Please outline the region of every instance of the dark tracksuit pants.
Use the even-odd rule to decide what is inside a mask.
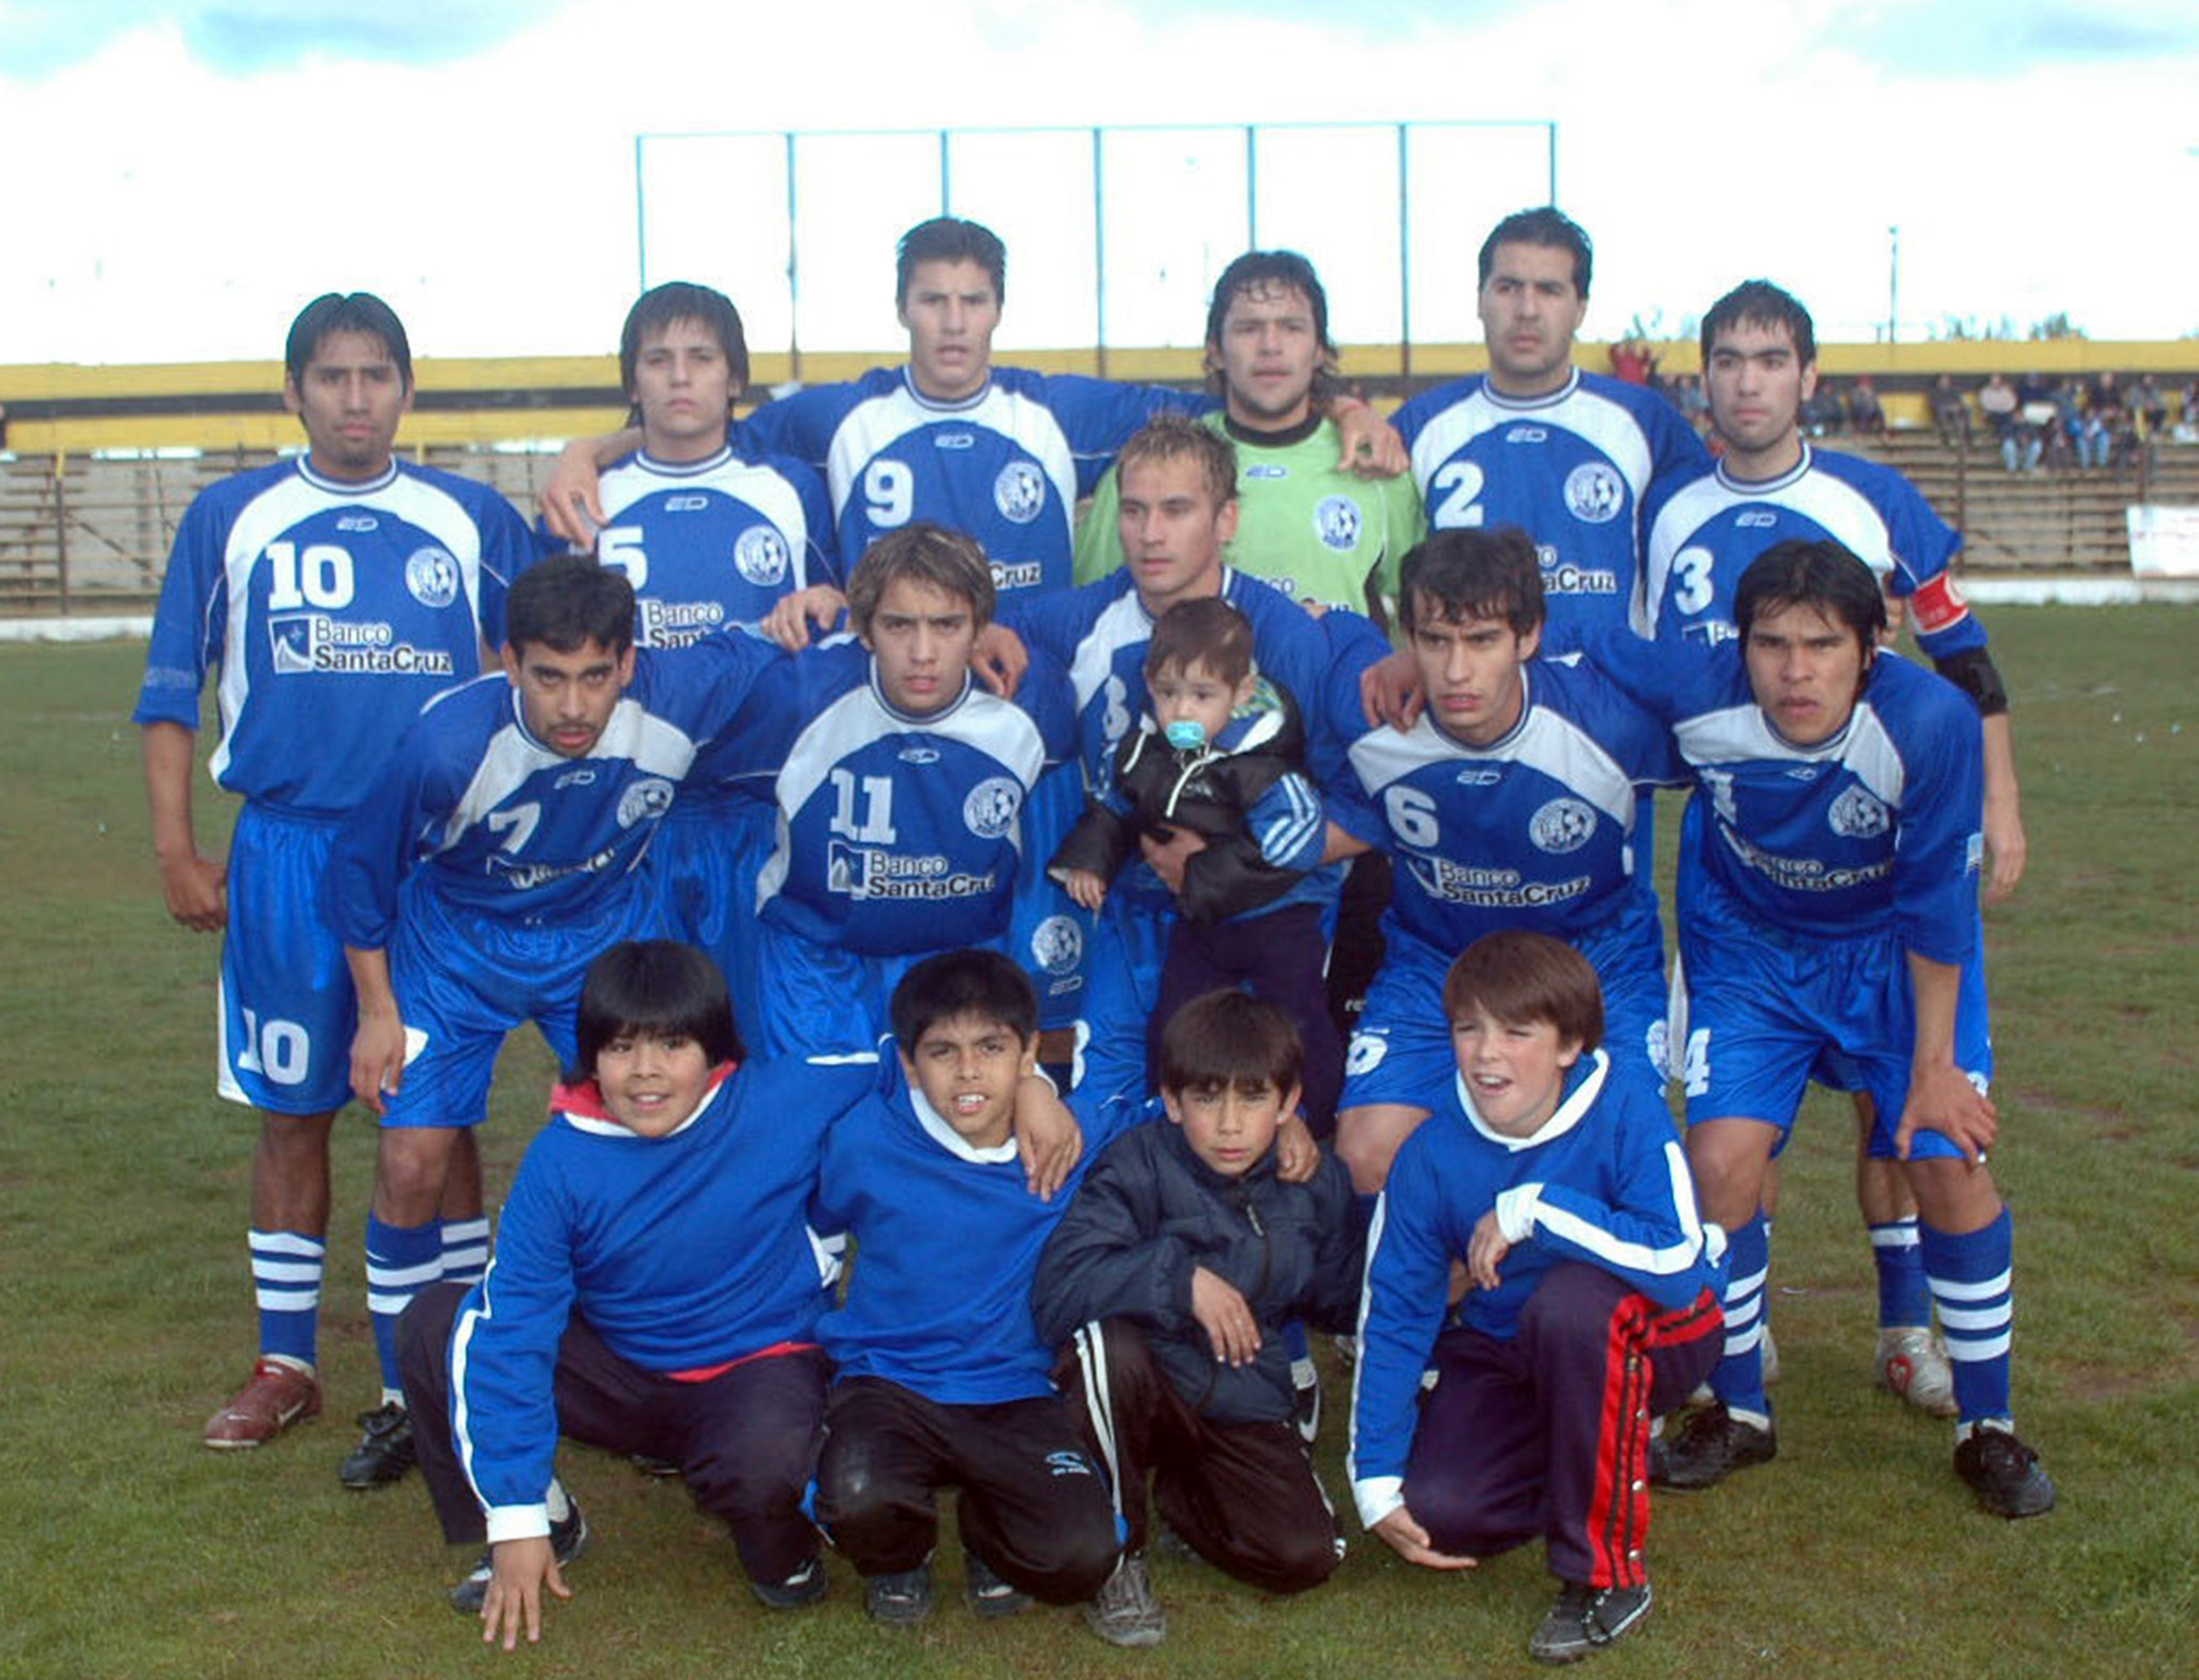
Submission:
[[[1553,1268],[1525,1304],[1516,1338],[1503,1342],[1470,1329],[1453,1330],[1438,1341],[1433,1361],[1439,1381],[1423,1403],[1404,1479],[1404,1502],[1439,1551],[1485,1557],[1543,1533],[1554,1575],[1601,1587],[1640,1585],[1646,1578],[1642,1551],[1649,1519],[1647,1455],[1652,1417],[1676,1408],[1708,1374],[1722,1350],[1723,1320],[1715,1298],[1707,1290],[1688,1309],[1665,1313],[1613,1275],[1582,1263]]]
[[[676,1463],[697,1504],[728,1523],[742,1564],[753,1581],[782,1583],[817,1553],[817,1535],[801,1508],[814,1458],[831,1366],[820,1350],[806,1348],[750,1358],[706,1380],[682,1380],[642,1369],[614,1353],[586,1322],[575,1315],[561,1344],[552,1385],[560,1433],[610,1451],[645,1455]],[[450,1417],[452,1328],[466,1289],[446,1283],[421,1292],[399,1321],[398,1341],[402,1380],[423,1475],[447,1542],[479,1542],[485,1537],[485,1515],[458,1461]]]
[[[1202,925],[1178,919],[1170,933],[1149,1033],[1149,1079],[1158,1089],[1159,1043],[1166,1024],[1183,1005],[1211,990],[1243,987],[1284,1010],[1297,1025],[1304,1047],[1303,1103],[1309,1127],[1320,1140],[1332,1136],[1342,1077],[1343,1047],[1330,1012],[1324,975],[1327,948],[1317,906],[1301,902],[1257,916]]]
[[[959,1525],[963,1545],[1012,1585],[1047,1602],[1067,1605],[1091,1598],[1113,1572],[1121,1546],[1107,1485],[1086,1451],[1067,1409],[1058,1394],[993,1404],[941,1404],[883,1378],[857,1377],[842,1380],[831,1389],[819,1467],[816,1517],[834,1543],[865,1577],[913,1571],[930,1558],[937,1539],[936,1489],[960,1486]]]
[[[1061,1371],[1065,1391],[1100,1457],[1112,1471],[1132,1552],[1144,1549],[1147,1536],[1146,1476],[1164,1519],[1202,1556],[1222,1571],[1268,1591],[1286,1595],[1319,1585],[1336,1569],[1343,1553],[1336,1516],[1315,1478],[1304,1445],[1290,1420],[1220,1423],[1200,1415],[1155,1362],[1140,1326],[1118,1317],[1081,1327]]]

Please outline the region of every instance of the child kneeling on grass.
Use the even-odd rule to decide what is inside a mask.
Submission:
[[[1668,1114],[1644,1092],[1610,1077],[1597,977],[1584,957],[1554,938],[1511,930],[1479,938],[1452,965],[1443,989],[1459,1074],[1396,1156],[1370,1231],[1350,1469],[1362,1521],[1410,1562],[1456,1569],[1543,1533],[1562,1590],[1528,1645],[1535,1660],[1561,1664],[1589,1656],[1638,1625],[1652,1603],[1642,1553],[1649,1518],[1647,1459],[1653,1417],[1677,1407],[1719,1356],[1724,1233],[1699,1222],[1687,1161]],[[1446,1330],[1453,1261],[1464,1260],[1471,1286]],[[1422,1403],[1422,1373],[1432,1368],[1438,1380]]]
[[[774,1610],[813,1603],[826,1589],[814,1531],[802,1510],[831,1370],[814,1334],[832,1270],[805,1220],[825,1135],[837,1117],[877,1088],[875,1058],[738,1066],[739,1047],[724,979],[707,955],[685,946],[653,940],[615,945],[587,968],[578,1006],[576,1069],[553,1094],[550,1122],[528,1146],[500,1218],[492,1263],[480,1284],[425,1289],[400,1321],[400,1367],[424,1480],[448,1542],[489,1544],[479,1567],[450,1593],[454,1607],[480,1615],[487,1641],[540,1638],[544,1595],[570,1596],[561,1574],[588,1534],[582,1515],[552,1475],[558,1435],[677,1464],[699,1507],[726,1521],[755,1597]]]
[[[973,948],[919,961],[894,988],[889,1007],[900,1073],[836,1124],[821,1162],[812,1222],[819,1231],[851,1236],[855,1250],[845,1303],[820,1321],[820,1339],[837,1365],[817,1474],[816,1520],[863,1578],[866,1612],[884,1625],[910,1626],[931,1613],[937,1489],[958,1485],[967,1600],[981,1618],[1012,1614],[1034,1597],[1064,1605],[1090,1598],[1116,1568],[1119,1543],[1110,1493],[1050,1375],[1054,1356],[1032,1323],[1030,1286],[1041,1248],[1067,1203],[1037,1194],[1018,1160],[1013,1124],[1027,1081],[1051,1097],[1035,1071],[1038,1004],[1030,980],[1004,954]],[[1080,1094],[1077,1114],[1094,1145],[1135,1113],[1128,1100],[1099,1107]]]
[[[1169,1121],[1133,1128],[1098,1158],[1045,1248],[1032,1300],[1041,1335],[1072,1348],[1063,1374],[1095,1453],[1111,1469],[1129,1540],[1124,1565],[1086,1613],[1096,1632],[1117,1645],[1154,1645],[1165,1635],[1165,1618],[1145,1570],[1149,1473],[1163,1519],[1198,1553],[1230,1574],[1274,1593],[1303,1591],[1327,1579],[1343,1555],[1337,1524],[1294,1423],[1294,1383],[1281,1327],[1299,1316],[1333,1330],[1350,1327],[1359,1293],[1362,1245],[1355,1233],[1350,1177],[1333,1158],[1321,1158],[1309,1181],[1287,1182],[1278,1170],[1277,1130],[1298,1104],[1303,1047],[1289,1017],[1274,1005],[1230,989],[1205,994],[1178,1012],[1162,1034],[1160,1085]]]

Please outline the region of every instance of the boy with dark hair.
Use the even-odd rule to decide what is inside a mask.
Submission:
[[[1342,1052],[1325,997],[1321,885],[1310,873],[1320,866],[1325,832],[1320,797],[1302,772],[1305,733],[1295,701],[1262,676],[1254,661],[1252,627],[1241,612],[1217,596],[1178,602],[1155,624],[1143,667],[1151,708],[1112,756],[1111,773],[1053,859],[1049,871],[1082,908],[1097,913],[1112,880],[1138,852],[1140,835],[1165,842],[1181,831],[1187,852],[1172,877],[1155,872],[1176,904],[1148,1035],[1150,1067],[1158,1067],[1162,1034],[1178,1008],[1216,987],[1245,984],[1287,1011],[1307,1048],[1306,1111],[1316,1137],[1332,1131]]]
[[[218,1092],[259,1111],[251,1170],[249,1263],[259,1311],[258,1358],[248,1383],[206,1423],[207,1446],[254,1449],[321,1410],[317,1333],[331,1194],[329,1142],[335,1116],[348,1098],[347,1048],[356,1024],[356,998],[322,899],[337,829],[425,701],[481,670],[484,648],[502,640],[505,587],[534,557],[524,522],[485,485],[404,461],[393,447],[413,394],[410,344],[396,312],[370,293],[326,293],[300,311],[285,339],[283,402],[304,427],[306,453],[211,485],[185,511],[165,575],[134,719],[141,726],[153,843],[167,912],[186,929],[221,932]],[[201,692],[216,667],[220,738],[207,767],[218,785],[243,800],[226,860],[201,855],[192,827]],[[476,1277],[486,1257],[476,1164],[468,1151],[453,1182],[440,1275]],[[343,1469],[347,1483],[378,1469],[371,1454]]]
[[[1028,977],[999,952],[964,948],[932,956],[907,970],[890,1004],[899,1073],[833,1128],[820,1166],[811,1222],[821,1232],[852,1237],[856,1252],[844,1304],[822,1318],[819,1338],[838,1366],[817,1476],[817,1520],[864,1578],[867,1613],[886,1625],[910,1626],[930,1614],[938,1488],[959,1485],[968,1600],[981,1617],[1010,1614],[1032,1596],[1062,1604],[1090,1598],[1114,1569],[1118,1545],[1110,1496],[1050,1376],[1053,1354],[1032,1322],[1030,1286],[1041,1246],[1066,1205],[1034,1194],[1017,1159],[1013,1132],[1019,1088],[1035,1075],[1038,1002]],[[1095,1144],[1131,1116],[1127,1102],[1095,1107],[1080,1098],[1081,1117]]]
[[[1278,1172],[1277,1129],[1297,1102],[1303,1053],[1291,1018],[1273,1005],[1231,989],[1195,999],[1175,1015],[1162,1036],[1160,1086],[1169,1122],[1134,1128],[1098,1159],[1043,1252],[1031,1298],[1042,1337],[1075,1350],[1064,1369],[1088,1437],[1111,1473],[1129,1537],[1123,1565],[1086,1613],[1100,1636],[1120,1645],[1152,1645],[1164,1636],[1165,1619],[1146,1571],[1147,1473],[1164,1520],[1200,1555],[1229,1573],[1272,1592],[1298,1592],[1326,1580],[1343,1555],[1333,1514],[1315,1477],[1293,1419],[1298,1403],[1283,1327],[1301,1316],[1331,1329],[1350,1324],[1361,1268],[1347,1175],[1325,1157],[1309,1181],[1289,1182]]]
[[[484,1119],[494,1059],[508,1031],[532,1018],[566,1066],[575,1065],[575,1014],[587,964],[607,946],[639,932],[649,916],[635,867],[701,744],[728,729],[766,671],[785,658],[766,643],[734,632],[711,635],[688,650],[636,651],[633,595],[626,577],[583,556],[558,556],[530,568],[510,591],[502,672],[446,691],[423,709],[337,837],[330,867],[329,906],[360,1002],[350,1063],[352,1093],[382,1117],[374,1193],[368,1224],[369,1300],[382,1362],[385,1402],[367,1428],[379,1462],[346,1481],[361,1488],[394,1479],[411,1460],[410,1427],[400,1391],[394,1341],[395,1319],[421,1286],[435,1279],[439,1202],[460,1139]]]
[[[599,491],[607,516],[590,545],[603,564],[625,573],[637,596],[636,645],[643,648],[683,647],[727,623],[761,621],[781,600],[816,583],[836,581],[831,518],[821,478],[803,461],[739,446],[729,431],[732,406],[745,392],[749,356],[739,314],[725,294],[690,282],[670,282],[645,291],[629,309],[619,341],[621,384],[640,423],[637,448],[606,466]],[[772,846],[773,814],[767,800],[741,796],[738,741],[718,740],[703,748],[642,866],[662,930],[707,949],[723,968],[740,1018],[758,1040],[759,984],[753,918],[756,876]]]
[[[677,1463],[698,1507],[727,1522],[754,1595],[768,1608],[792,1609],[817,1601],[827,1585],[802,1502],[831,1368],[814,1335],[833,1269],[804,1218],[824,1140],[835,1118],[876,1086],[874,1059],[737,1067],[741,1050],[722,977],[704,954],[667,941],[616,944],[590,965],[579,1002],[575,1060],[515,1178],[487,1277],[470,1291],[441,1284],[418,1297],[400,1325],[404,1380],[423,1477],[447,1542],[489,1542],[479,1567],[450,1593],[455,1608],[481,1616],[487,1641],[540,1638],[544,1593],[569,1597],[561,1573],[587,1537],[586,1520],[551,1474],[557,1436]]]
[[[1436,1111],[1397,1152],[1370,1234],[1350,1467],[1362,1521],[1410,1562],[1455,1569],[1544,1533],[1562,1591],[1528,1645],[1536,1660],[1562,1664],[1587,1656],[1630,1630],[1648,1612],[1652,1596],[1642,1560],[1651,1418],[1677,1405],[1717,1360],[1723,1233],[1698,1220],[1686,1161],[1663,1107],[1637,1084],[1610,1079],[1596,971],[1577,950],[1546,935],[1509,930],[1486,935],[1467,948],[1445,977],[1443,1005],[1452,1024],[1457,1076]],[[1448,1287],[1460,1261],[1473,1284],[1448,1330]],[[1422,1402],[1422,1373],[1432,1366],[1438,1381]]]

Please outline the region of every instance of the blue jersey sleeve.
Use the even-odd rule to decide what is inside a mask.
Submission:
[[[1981,722],[1966,696],[1936,677],[1916,670],[1916,685],[1930,697],[1914,733],[1901,744],[1910,780],[1904,792],[1895,843],[1893,903],[1897,934],[1904,948],[1933,961],[1957,965],[1969,960],[1979,936],[1978,896],[1982,859],[1983,750]]]

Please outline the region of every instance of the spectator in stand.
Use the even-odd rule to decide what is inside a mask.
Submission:
[[[2108,369],[2095,376],[2085,387],[2085,405],[2082,428],[2077,440],[2079,467],[2106,468],[2113,464],[2120,441],[2131,423],[2125,401],[2125,391],[2115,371]]]
[[[1804,400],[1801,411],[1802,427],[1807,435],[1813,437],[1837,436],[1842,429],[1845,412],[1843,402],[1830,376],[1821,379],[1814,393]]]
[[[1682,375],[1674,381],[1673,400],[1689,424],[1700,434],[1706,432],[1709,426],[1708,406],[1700,375]]]
[[[1654,382],[1658,359],[1655,351],[1645,338],[1637,332],[1611,346],[1608,354],[1613,376],[1625,383],[1643,387],[1649,387]]]
[[[1887,429],[1886,415],[1870,376],[1864,374],[1857,378],[1846,400],[1849,428],[1855,435],[1883,437]]]
[[[2198,435],[2194,432],[2195,426],[2199,426],[2199,379],[2195,379],[2185,385],[2180,394],[2179,410],[2179,423],[2176,432],[2180,440],[2190,441]]]
[[[2025,374],[2016,385],[2021,427],[2019,439],[2023,471],[2038,470],[2045,454],[2062,436],[2058,423],[2060,411],[2054,383],[2038,373]]]
[[[2130,400],[2129,408],[2138,423],[2138,436],[2148,441],[2157,437],[2167,429],[2168,410],[2166,397],[2160,389],[2153,375],[2149,372],[2141,376]]]
[[[1951,374],[1943,373],[1937,376],[1929,396],[1934,423],[1943,444],[1951,448],[1969,443],[1972,429],[1969,410],[1963,392],[1956,384]]]
[[[1978,409],[1995,434],[2007,471],[2018,471],[2020,444],[2018,415],[2020,402],[2019,394],[2003,373],[1994,372],[1978,394]]]

